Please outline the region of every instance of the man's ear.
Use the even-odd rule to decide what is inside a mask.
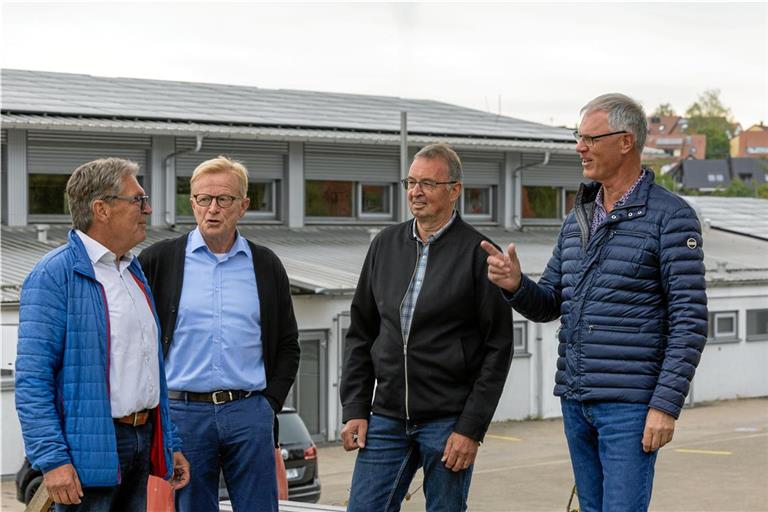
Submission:
[[[628,133],[622,135],[620,139],[621,149],[621,154],[626,154],[633,150],[635,145],[635,138],[634,134]]]
[[[92,203],[91,207],[93,219],[93,222],[103,223],[108,221],[111,214],[109,206],[104,200],[97,200]]]

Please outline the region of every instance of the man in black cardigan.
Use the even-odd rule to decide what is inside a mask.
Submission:
[[[274,253],[243,238],[237,231],[237,224],[248,209],[248,174],[243,165],[224,156],[201,163],[191,177],[191,204],[197,224],[197,229],[176,239],[159,242],[143,251],[139,258],[154,294],[161,325],[172,417],[180,432],[191,467],[191,484],[175,497],[178,512],[218,512],[218,475],[222,470],[235,510],[278,511],[273,445],[273,423],[294,381],[299,363],[298,332],[291,300],[289,282],[282,264]]]

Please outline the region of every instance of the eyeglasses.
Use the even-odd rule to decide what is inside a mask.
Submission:
[[[147,195],[126,196],[114,195],[108,195],[103,199],[108,200],[118,199],[121,200],[126,201],[132,204],[138,204],[140,211],[144,211],[149,204],[149,196]]]
[[[406,179],[402,179],[400,182],[405,190],[409,190],[414,188],[418,185],[425,191],[434,191],[438,185],[449,184],[455,184],[459,182],[455,180],[451,181],[442,181],[440,182],[428,179],[424,180]]]
[[[211,205],[214,199],[218,206],[222,208],[227,208],[231,206],[235,200],[241,199],[242,198],[230,195],[222,195],[214,196],[206,194],[197,194],[192,196],[197,205],[203,207],[207,207]]]
[[[620,131],[616,131],[608,133],[597,135],[592,136],[579,133],[578,130],[574,130],[573,135],[576,141],[583,141],[586,146],[591,147],[593,146],[595,141],[601,138],[613,135],[620,134],[625,134],[630,132],[624,130]]]

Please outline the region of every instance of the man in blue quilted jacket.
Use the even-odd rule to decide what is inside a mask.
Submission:
[[[189,481],[189,465],[180,451],[180,441],[171,424],[157,318],[148,284],[131,249],[145,239],[146,218],[151,212],[148,199],[136,178],[138,166],[132,162],[113,157],[87,163],[75,169],[67,184],[66,191],[74,229],[70,231],[67,244],[50,252],[36,265],[25,281],[21,292],[19,336],[16,366],[16,404],[28,459],[44,476],[44,483],[58,511],[109,511],[146,512],[148,475],[170,479],[174,488],[183,487]]]
[[[620,94],[605,94],[585,105],[578,131],[574,132],[585,176],[593,181],[580,187],[573,210],[565,220],[551,258],[537,284],[523,274],[512,243],[505,254],[484,242],[489,264],[488,278],[502,288],[509,303],[529,320],[545,322],[561,317],[555,395],[560,396],[565,429],[582,512],[648,510],[657,450],[670,441],[707,337],[707,314],[702,242],[699,222],[692,208],[681,198],[654,183],[653,172],[641,166],[641,155],[647,132],[645,112],[633,99]]]

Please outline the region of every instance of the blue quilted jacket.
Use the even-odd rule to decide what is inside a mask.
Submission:
[[[108,369],[110,336],[105,296],[102,286],[96,281],[93,268],[80,238],[71,230],[67,244],[47,254],[34,268],[25,281],[21,293],[19,335],[16,365],[16,406],[22,429],[26,453],[34,467],[44,472],[68,463],[73,463],[83,486],[114,486],[120,481],[114,424],[111,415]],[[173,429],[170,419],[160,343],[158,339],[158,353],[161,363],[161,385],[160,404],[155,410],[152,449],[152,474],[168,479],[173,469],[172,452],[180,449],[180,442]],[[128,267],[131,273],[138,278],[154,311],[148,285],[136,259]]]
[[[624,205],[611,211],[593,236],[589,238],[590,224],[599,183],[582,185],[577,195],[574,209],[565,220],[551,258],[538,284],[524,276],[519,290],[508,299],[516,310],[533,321],[544,322],[561,317],[555,395],[582,401],[590,400],[641,403],[678,417],[706,341],[707,314],[702,243],[699,223],[693,210],[684,200],[654,183],[653,173],[649,172]]]

